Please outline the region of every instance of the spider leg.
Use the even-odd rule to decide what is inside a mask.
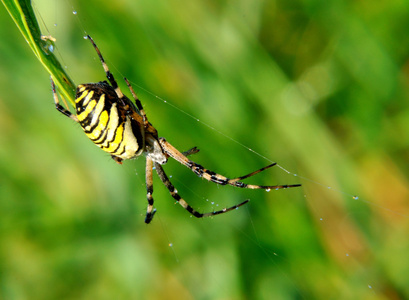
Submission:
[[[99,49],[96,44],[93,40],[90,35],[86,35],[88,36],[86,38],[90,40],[93,46],[96,51],[99,58],[102,64],[107,77],[107,78],[111,84],[120,99],[124,96],[123,95],[113,75],[110,71]]]
[[[58,96],[56,90],[55,84],[52,78],[50,77],[52,89],[55,106],[57,110],[66,116],[78,123],[79,122],[77,117],[68,110],[63,107],[59,102]]]
[[[250,201],[246,200],[236,205],[217,211],[205,213],[201,213],[195,210],[179,195],[177,190],[174,187],[167,176],[162,167],[159,163],[154,163],[155,168],[158,175],[161,180],[166,187],[169,191],[172,197],[185,209],[191,214],[197,218],[207,217],[216,215],[226,213],[239,207]]]
[[[145,146],[145,140],[146,132],[149,126],[149,123],[146,114],[140,101],[132,87],[127,78],[124,78],[125,81],[127,85],[131,92],[136,104],[137,108],[139,112],[142,117],[143,128],[141,127],[140,127],[142,138],[143,143],[142,147],[144,150]],[[133,110],[132,110],[128,112],[136,121],[140,118],[138,114]],[[129,105],[125,104],[125,108],[126,106],[128,110],[129,109]]]
[[[195,154],[199,152],[201,150],[196,147],[194,147],[186,151],[182,152],[183,155],[187,157],[187,156]]]
[[[244,183],[239,180],[241,180],[250,177],[276,165],[276,162],[246,175],[231,179],[226,177],[222,175],[209,170],[198,164],[190,160],[169,143],[163,138],[160,138],[159,141],[165,153],[190,169],[197,175],[207,180],[218,184],[225,185],[230,185],[235,187],[253,189],[264,189],[268,190],[275,189],[281,189],[301,186],[300,184],[288,185],[279,185],[269,186],[249,184]]]
[[[119,99],[120,99],[125,110],[133,116],[132,111],[133,113],[133,111],[127,102],[127,99],[122,92],[112,73],[110,71],[98,47],[90,35],[87,35],[87,40],[88,38],[91,42],[93,46],[96,51],[102,65],[106,74],[106,76],[109,81],[111,85],[114,89]],[[144,121],[145,123],[146,116],[144,117]],[[140,104],[139,100],[136,101]],[[128,81],[125,79],[127,83],[128,85]],[[133,90],[130,91],[133,92]],[[140,107],[142,107],[141,104]]]
[[[152,194],[153,194],[153,163],[152,159],[148,156],[146,158],[146,179],[147,199],[148,203],[146,216],[145,219],[145,223],[148,224],[151,222],[156,211],[157,210],[153,208],[153,204],[154,202]]]
[[[148,127],[149,123],[145,112],[142,105],[133,88],[126,77],[124,79],[127,85],[130,90],[135,101],[135,103],[142,117],[145,130]]]

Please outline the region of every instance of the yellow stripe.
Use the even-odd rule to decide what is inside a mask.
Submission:
[[[99,120],[100,115],[104,108],[105,104],[105,94],[102,94],[99,100],[98,101],[94,111],[91,122],[90,121],[90,126],[92,127],[96,125]],[[92,90],[90,94],[93,93]]]
[[[106,129],[109,118],[108,112],[106,110],[102,112],[100,116],[98,126],[94,129],[92,133],[88,135],[90,138],[94,139],[99,138],[93,142],[95,143],[100,143],[105,139],[107,134],[107,129],[101,136],[101,132],[105,127]],[[90,136],[93,135],[93,137]]]
[[[120,144],[120,147],[114,152],[112,152],[110,153],[116,156],[121,155],[120,157],[122,157],[123,153],[125,149],[125,145],[123,140]]]
[[[134,157],[136,152],[137,152],[140,147],[136,138],[132,130],[131,119],[128,117],[126,117],[125,127],[124,132],[123,139],[123,143],[125,146],[125,153],[121,155],[121,158],[129,158]]]
[[[78,103],[88,94],[88,90],[84,91],[81,95],[82,96],[77,97],[75,100],[76,103]]]
[[[117,103],[113,103],[110,111],[109,118],[108,126],[107,131],[107,135],[105,139],[105,142],[100,146],[106,148],[107,148],[109,144],[110,140],[111,142],[115,137],[115,132],[119,122],[119,118],[117,108]]]
[[[122,137],[124,129],[124,127],[122,123],[117,129],[116,131],[115,138],[109,145],[109,147],[103,147],[102,149],[107,152],[113,154],[114,154],[113,152],[119,146],[122,141]],[[120,153],[123,151],[119,151],[122,149],[117,149],[119,150],[115,151]],[[122,148],[123,150],[123,147],[119,147]]]
[[[83,112],[78,115],[77,114],[78,119],[80,122],[86,119],[87,117],[92,111],[96,105],[97,103],[98,102],[94,100],[92,101],[91,101]]]
[[[89,104],[88,103],[93,97],[94,93],[95,92],[91,90],[88,94],[84,100],[83,104],[81,105],[85,106]]]

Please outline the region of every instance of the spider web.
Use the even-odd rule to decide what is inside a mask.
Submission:
[[[194,275],[185,269],[188,261],[192,265],[196,259],[201,259],[208,263],[213,263],[217,265],[214,270],[208,269],[211,286],[228,294],[232,292],[221,286],[219,276],[222,272],[217,264],[229,266],[233,266],[239,262],[232,260],[226,263],[221,259],[230,256],[235,257],[231,249],[221,246],[214,249],[222,251],[227,251],[226,255],[220,255],[214,250],[213,257],[209,254],[201,256],[200,247],[206,247],[206,242],[199,242],[191,237],[200,235],[202,239],[213,245],[218,244],[239,244],[243,250],[246,244],[258,249],[262,256],[261,262],[271,264],[269,271],[274,269],[278,272],[269,279],[278,281],[291,290],[299,297],[306,298],[311,297],[303,286],[293,273],[292,268],[300,268],[302,274],[315,273],[312,265],[304,264],[296,260],[290,250],[281,247],[280,243],[290,242],[294,244],[294,251],[300,251],[299,245],[293,241],[310,234],[303,231],[302,225],[287,224],[283,221],[274,223],[303,232],[300,236],[289,230],[288,237],[284,237],[269,227],[265,229],[267,221],[262,221],[263,217],[269,217],[258,208],[253,206],[242,208],[248,227],[243,226],[243,218],[229,216],[225,218],[216,217],[194,225],[186,225],[186,219],[182,219],[179,223],[171,223],[162,211],[158,210],[157,219],[162,237],[158,243],[162,246],[166,243],[169,247],[171,254],[179,272],[185,270],[187,274],[179,274],[179,279]],[[312,179],[311,175],[304,175],[278,164],[278,169],[283,173],[300,181],[303,185],[303,200],[312,212],[313,223],[322,231],[324,247],[331,255],[338,256],[336,260],[345,263],[346,272],[351,272],[348,283],[352,288],[355,276],[363,275],[368,282],[358,281],[361,286],[353,290],[365,294],[364,289],[368,290],[375,295],[382,292],[383,284],[378,275],[368,275],[369,271],[357,271],[352,265],[365,266],[361,262],[363,256],[368,254],[368,250],[364,250],[361,234],[369,229],[369,217],[373,210],[384,218],[402,217],[406,221],[408,217],[405,209],[386,206],[381,203],[368,200],[358,194],[352,193],[331,183],[337,181],[333,176],[329,176],[328,183]],[[181,105],[159,96],[153,92],[131,81],[133,86],[144,92],[168,107],[169,114],[183,115],[192,120],[191,126],[202,126],[229,141],[226,148],[232,143],[237,145],[246,151],[268,163],[274,162],[269,155],[264,154],[238,139],[233,137],[224,130],[197,117],[194,113],[186,112]],[[188,192],[182,196],[189,200],[192,196],[200,201],[204,200],[217,209],[220,201],[215,201],[202,195],[206,191],[191,189],[188,184],[175,175],[171,179],[178,188]],[[74,6],[72,2],[68,1],[65,10],[70,10],[73,19],[79,28],[78,35],[84,36],[88,33],[83,19],[91,18]],[[279,204],[269,204],[275,211],[279,211],[281,205],[284,212],[290,213],[292,205],[279,200]],[[190,243],[200,243],[191,250],[200,253],[187,257],[185,251],[185,244]],[[339,240],[344,240],[338,244],[331,238],[329,243],[324,236],[330,232],[338,233]],[[322,278],[328,276],[329,280],[337,280],[336,276],[328,270],[317,271]],[[105,55],[109,66],[116,71],[115,74],[124,75],[116,68],[112,56]],[[265,277],[261,278],[266,281],[260,282],[260,290],[265,289],[271,281]],[[138,189],[143,190],[144,183],[143,176],[137,176]],[[130,177],[134,177],[135,167],[126,166],[126,171]],[[55,22],[49,33],[51,35],[58,31],[60,24]],[[156,207],[161,206],[164,200],[156,196]],[[325,231],[324,227],[340,226],[338,230]],[[300,215],[288,215],[288,219],[306,218]],[[270,233],[277,242],[271,241],[265,237]],[[137,170],[143,170],[143,163],[139,161]],[[293,199],[286,199],[286,201],[294,201],[295,205],[304,206]],[[279,219],[278,212],[271,217],[275,220]],[[310,260],[310,254],[306,249],[302,249]],[[54,16],[59,16],[60,12],[55,8]],[[163,125],[155,121],[159,131]],[[339,206],[346,206],[346,210],[339,210]],[[359,231],[352,226],[364,227]],[[235,192],[236,196],[242,194],[240,190]],[[316,201],[320,197],[328,200]],[[217,193],[221,193],[223,189],[217,189]],[[219,229],[228,227],[220,233]],[[259,194],[249,197],[258,198]],[[317,144],[317,148],[326,146]],[[200,138],[197,142],[200,149]],[[247,279],[246,275],[242,275],[243,279]],[[174,267],[172,262],[168,265]],[[255,208],[258,213],[253,213]],[[339,251],[337,247],[344,249]],[[154,186],[158,187],[157,181]],[[376,281],[375,285],[371,280]],[[210,197],[215,197],[213,193]],[[191,226],[195,228],[185,228]],[[277,278],[281,276],[285,279]]]

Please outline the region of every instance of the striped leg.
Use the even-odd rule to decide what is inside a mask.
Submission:
[[[207,217],[216,215],[226,213],[239,207],[247,203],[250,200],[246,200],[236,205],[217,211],[205,213],[201,213],[195,210],[179,195],[177,191],[169,180],[161,165],[159,163],[155,163],[154,165],[157,173],[159,177],[165,186],[166,186],[170,193],[173,198],[185,209],[191,214],[196,217],[199,218]]]
[[[68,110],[63,107],[59,102],[58,96],[56,90],[55,84],[52,78],[50,77],[52,89],[53,95],[54,100],[56,109],[63,114],[78,123],[79,122],[77,117]]]
[[[91,37],[92,36],[87,35],[87,39],[89,39],[97,53],[102,64],[107,77],[112,86],[115,90],[117,94],[120,99],[124,96],[123,95],[113,75],[110,71],[99,49]]]
[[[148,204],[147,211],[145,219],[145,223],[148,224],[151,222],[156,211],[157,210],[153,208],[154,200],[152,195],[153,193],[153,163],[152,159],[148,156],[146,158],[146,180],[147,198]],[[187,156],[199,152],[199,148],[198,150],[197,147],[194,147],[184,152],[183,153]],[[163,174],[164,174],[163,170],[161,167]],[[166,174],[165,177],[167,179]]]
[[[195,154],[199,152],[201,150],[196,147],[194,147],[182,153],[183,155],[187,157],[187,156]]]
[[[96,51],[102,65],[106,74],[107,78],[114,89],[119,99],[121,100],[125,110],[131,115],[136,114],[132,109],[127,102],[127,97],[123,94],[116,81],[113,75],[110,71],[99,49],[96,44],[88,34],[87,37],[91,42],[93,46]],[[141,103],[129,82],[126,78],[124,78],[135,100],[136,105],[143,119],[143,123],[146,129],[148,125],[148,121],[146,115],[144,111]],[[139,118],[134,118],[137,119]]]
[[[276,162],[246,175],[231,179],[224,176],[216,173],[207,169],[200,165],[190,160],[169,143],[163,138],[160,138],[159,141],[161,146],[165,153],[190,169],[197,175],[207,180],[218,184],[225,185],[230,185],[235,187],[253,189],[263,189],[267,190],[276,189],[281,189],[301,186],[300,184],[288,185],[280,185],[268,186],[249,184],[244,183],[239,180],[242,180],[248,178],[276,165]]]
[[[145,175],[146,179],[145,178],[146,186],[146,197],[148,201],[148,207],[146,210],[145,224],[149,224],[151,222],[156,211],[157,210],[153,208],[153,178],[152,174],[153,168],[153,164],[152,160],[148,155],[146,158],[146,171]],[[199,152],[198,148],[194,147],[182,153],[187,156]],[[165,177],[167,179],[166,174]],[[163,170],[162,171],[164,174]]]
[[[151,222],[156,211],[157,210],[153,208],[153,204],[154,202],[152,194],[153,194],[153,163],[150,157],[148,155],[146,158],[146,179],[147,199],[148,203],[146,216],[145,219],[145,223],[148,224]]]
[[[149,123],[145,112],[142,105],[133,88],[127,79],[128,78],[124,78],[125,81],[127,85],[130,90],[135,101],[135,103],[143,119],[144,128],[146,129],[147,128]]]

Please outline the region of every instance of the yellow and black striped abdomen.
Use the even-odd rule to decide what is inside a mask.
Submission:
[[[76,101],[76,112],[78,120],[88,138],[95,143],[98,147],[112,155],[121,159],[131,159],[141,154],[143,150],[142,147],[143,143],[140,125],[128,116],[124,110],[113,88],[105,82],[86,84],[77,86]],[[129,99],[124,100],[129,102]]]

